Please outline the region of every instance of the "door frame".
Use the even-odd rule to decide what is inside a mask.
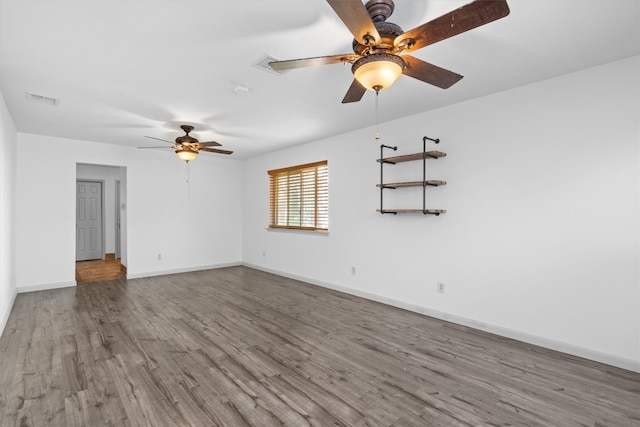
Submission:
[[[119,179],[114,181],[114,194],[115,216],[115,255],[116,259],[121,259],[121,212],[120,208],[121,204],[121,188],[121,182]]]
[[[101,230],[100,230],[102,238],[100,252],[101,250],[101,255],[100,259],[105,259],[105,239],[106,233],[104,221],[105,221],[105,180],[93,179],[86,179],[76,178],[76,217],[77,215],[77,182],[88,182],[99,183],[101,187]],[[77,226],[76,228],[76,255],[77,253]],[[76,258],[75,254],[73,258]]]

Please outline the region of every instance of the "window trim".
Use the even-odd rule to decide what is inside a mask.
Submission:
[[[269,178],[269,222],[268,229],[293,230],[312,232],[328,233],[328,160],[321,161],[281,168],[267,171]],[[314,207],[313,219],[316,226],[304,226],[290,225],[287,219],[287,225],[274,224],[277,220],[277,213],[278,203],[277,205],[276,177],[281,177],[292,172],[302,172],[311,169],[316,171],[321,167],[327,167],[327,172],[326,183],[320,183],[326,185],[327,198],[326,203],[327,209],[326,214],[327,228],[317,227],[319,217],[318,213],[319,207],[318,200],[319,192],[317,176],[313,187],[314,193],[313,203]],[[287,185],[287,191],[289,191],[288,183]]]

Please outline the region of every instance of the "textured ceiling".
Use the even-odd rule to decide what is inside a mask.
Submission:
[[[146,135],[172,140],[181,134],[179,124],[195,125],[193,135],[202,140],[217,140],[238,159],[375,124],[375,94],[369,91],[359,103],[340,104],[353,78],[349,66],[342,64],[292,70],[279,77],[254,66],[268,54],[283,59],[351,53],[352,36],[325,0],[255,0],[185,1],[133,0],[124,1],[0,0],[0,88],[18,131],[129,146],[150,146]],[[388,121],[627,57],[640,54],[640,2],[636,0],[510,0],[511,14],[503,19],[417,51],[412,55],[464,75],[461,81],[446,91],[404,76],[389,89],[380,93],[380,120]],[[389,20],[407,30],[469,2],[454,0],[396,0],[396,10]],[[59,106],[53,107],[27,101],[26,91],[60,99]]]

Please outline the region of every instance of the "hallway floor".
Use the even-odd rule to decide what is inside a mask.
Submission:
[[[112,254],[107,254],[107,258],[103,260],[79,261],[76,262],[76,281],[78,284],[91,283],[101,281],[120,279],[124,279],[126,276],[125,269],[120,262],[120,259],[116,259]]]

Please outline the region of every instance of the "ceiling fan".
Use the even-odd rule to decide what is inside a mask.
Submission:
[[[353,49],[354,53],[269,62],[269,66],[276,70],[281,70],[328,64],[345,63],[353,64],[351,70],[355,77],[342,102],[343,103],[357,102],[362,98],[367,89],[378,92],[389,87],[403,74],[444,89],[448,88],[460,80],[463,76],[453,72],[408,55],[400,55],[400,53],[411,52],[507,16],[510,11],[505,0],[477,0],[406,32],[397,25],[386,21],[395,8],[393,0],[369,0],[364,6],[360,0],[326,0],[354,36]]]
[[[215,141],[201,142],[188,134],[195,128],[189,125],[180,125],[181,129],[185,132],[185,135],[177,137],[174,142],[169,141],[162,139],[149,136],[144,136],[147,138],[161,141],[173,144],[172,148],[180,159],[188,162],[196,158],[200,151],[211,152],[230,155],[233,151],[211,148],[213,146],[221,146],[221,144]],[[137,147],[140,148],[170,148],[168,147]]]

